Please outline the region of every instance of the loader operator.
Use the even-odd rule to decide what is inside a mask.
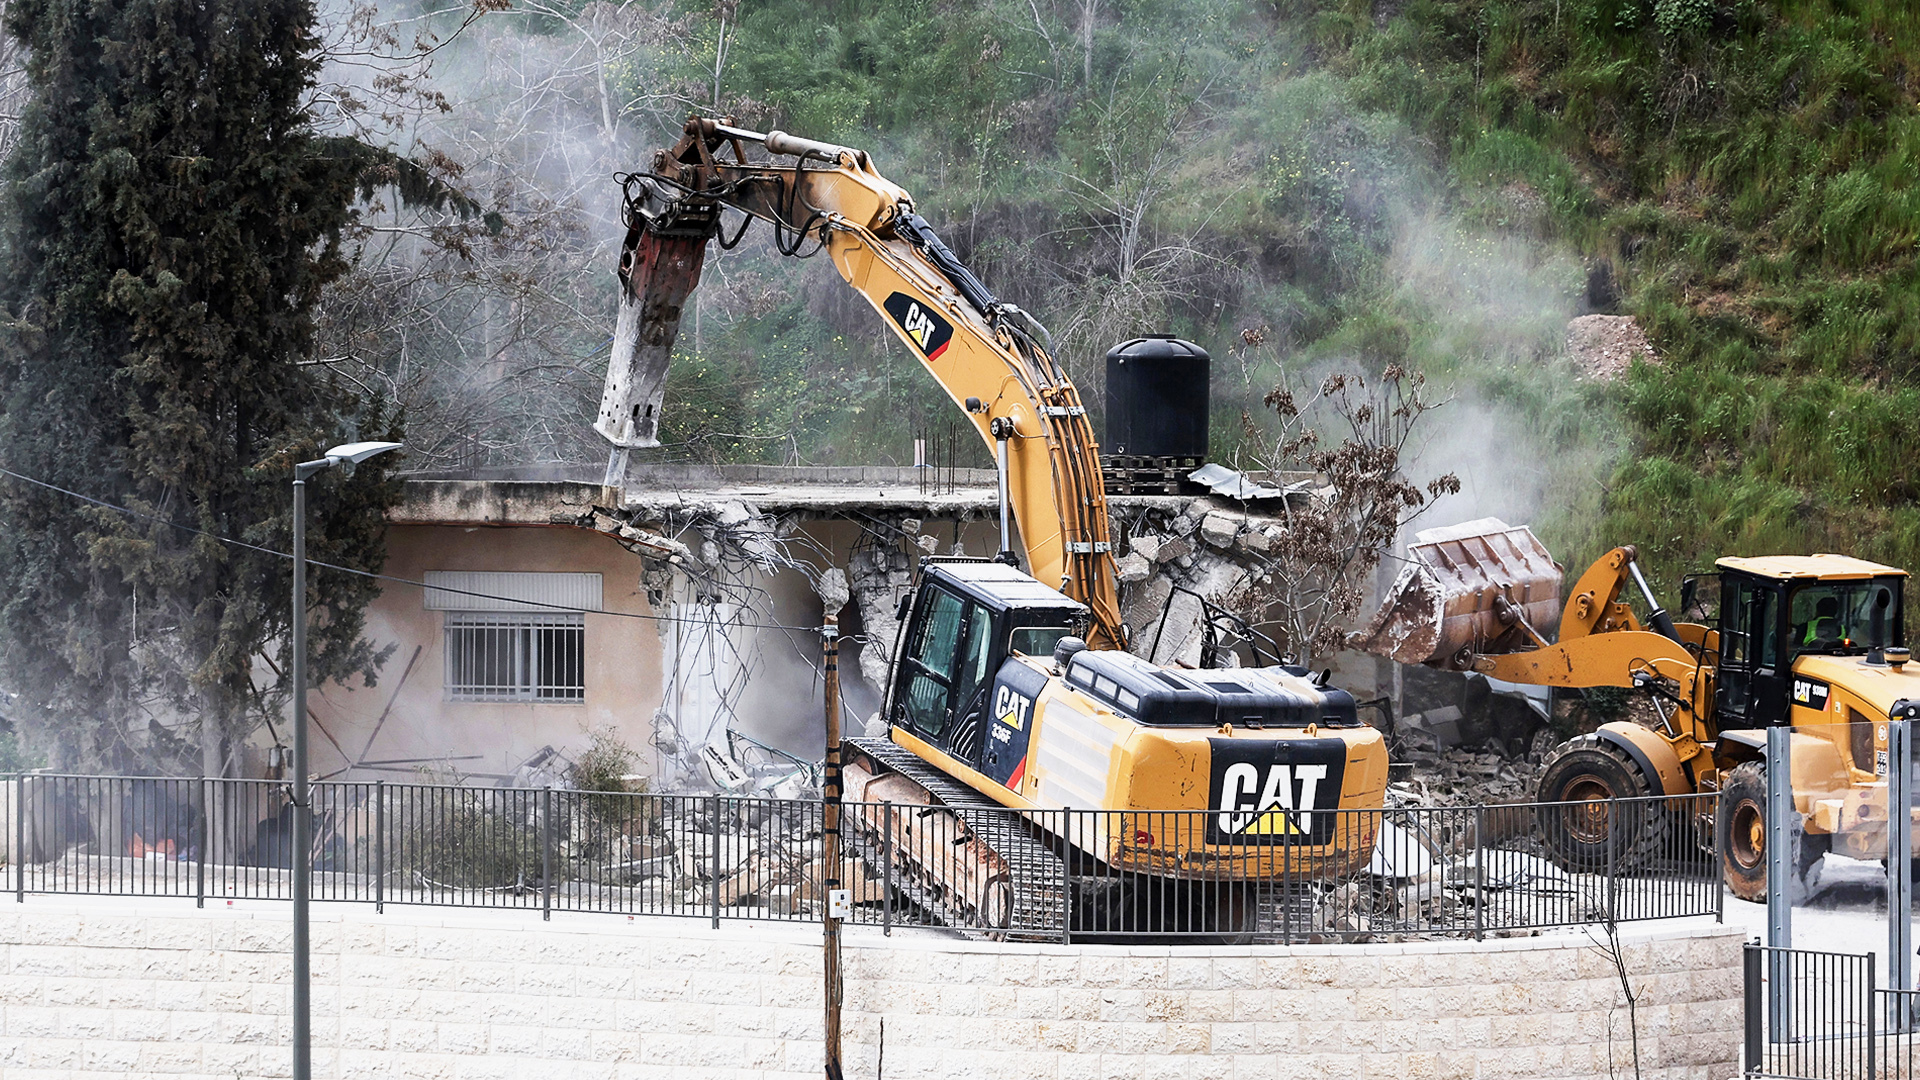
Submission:
[[[1839,602],[1837,597],[1830,592],[1818,598],[1813,618],[1807,621],[1801,640],[1801,645],[1819,648],[1842,647],[1850,643],[1850,638],[1841,625],[1839,618]]]

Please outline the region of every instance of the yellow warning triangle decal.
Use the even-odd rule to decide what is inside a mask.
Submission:
[[[1301,834],[1302,830],[1295,826],[1286,812],[1280,809],[1273,809],[1263,814],[1246,828],[1242,833],[1248,835],[1274,835]]]

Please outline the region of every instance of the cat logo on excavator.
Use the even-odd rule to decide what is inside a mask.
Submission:
[[[1005,684],[1001,684],[996,689],[992,714],[1003,723],[1017,730],[1024,728],[1032,712],[1033,700],[1029,697],[1019,693]]]
[[[1326,812],[1339,804],[1346,753],[1344,743],[1336,739],[1303,739],[1277,744],[1228,739],[1209,739],[1212,756],[1211,802],[1215,811],[1208,819],[1207,842],[1236,844],[1325,843],[1334,829],[1336,814]]]
[[[912,297],[902,292],[894,292],[884,302],[882,306],[886,313],[898,323],[906,335],[929,361],[937,359],[945,349],[952,335],[952,326],[947,320]]]

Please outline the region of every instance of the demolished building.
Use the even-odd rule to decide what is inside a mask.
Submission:
[[[565,763],[600,729],[640,751],[644,772],[657,788],[798,791],[812,787],[822,746],[820,670],[821,575],[843,573],[854,600],[841,615],[846,665],[843,728],[851,733],[875,730],[900,608],[922,556],[989,555],[997,548],[995,473],[974,469],[634,466],[618,488],[602,484],[596,470],[483,471],[410,477],[388,527],[388,575],[421,585],[390,584],[367,611],[367,636],[391,657],[377,683],[328,687],[313,694],[315,772],[322,776],[368,780],[421,774],[504,783],[564,782]],[[1122,602],[1139,653],[1163,663],[1230,662],[1218,615],[1257,609],[1261,556],[1280,534],[1273,487],[1245,499],[1162,492],[1110,496]]]

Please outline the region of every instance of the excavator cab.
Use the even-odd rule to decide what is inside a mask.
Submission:
[[[1794,661],[1805,655],[1859,656],[1903,642],[1902,603],[1905,574],[1889,567],[1843,556],[1815,555],[1720,559],[1718,563],[1720,586],[1718,621],[1720,653],[1717,675],[1715,708],[1719,728],[1759,727],[1786,722],[1792,700]]]
[[[1090,614],[1088,608],[1001,562],[944,560],[925,563],[906,626],[905,645],[897,662],[886,716],[889,724],[906,729],[974,769],[993,774],[998,763],[986,760],[985,732],[990,693],[997,673],[1013,653],[1048,658],[1063,637],[1083,637]]]

